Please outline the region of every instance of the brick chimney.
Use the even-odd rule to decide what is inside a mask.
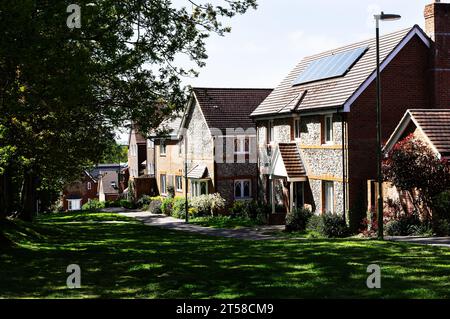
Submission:
[[[425,7],[425,30],[428,35],[433,41],[432,47],[431,64],[431,72],[433,92],[432,101],[434,108],[443,108],[450,109],[450,3],[442,3],[438,0]]]

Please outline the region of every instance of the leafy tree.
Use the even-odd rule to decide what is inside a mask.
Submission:
[[[144,133],[156,127],[170,114],[184,107],[187,90],[181,83],[181,76],[196,76],[198,71],[177,66],[178,57],[186,55],[197,69],[205,65],[206,55],[205,41],[211,33],[223,35],[231,30],[223,24],[223,19],[244,13],[250,8],[256,8],[255,0],[223,0],[219,5],[186,1],[187,7],[177,7],[168,0],[77,0],[81,8],[81,28],[68,29],[67,24],[67,1],[16,0],[12,1],[0,1],[0,140],[0,218],[10,211],[19,211],[23,218],[31,220],[36,208],[37,191],[56,188],[101,157],[112,137],[114,129],[129,121],[137,123]]]
[[[122,145],[118,143],[114,140],[110,140],[108,144],[99,161],[99,163],[122,163],[127,162],[128,152],[128,147],[124,145]]]
[[[397,143],[389,153],[383,163],[383,172],[385,180],[391,182],[398,190],[408,192],[413,200],[413,204],[417,212],[423,213],[425,217],[430,217],[430,209],[433,197],[445,190],[450,188],[450,167],[446,160],[438,158],[437,154],[432,151],[425,143],[417,139],[411,134],[401,141]]]

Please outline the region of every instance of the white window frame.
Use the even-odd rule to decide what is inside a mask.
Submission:
[[[294,118],[294,138],[295,140],[299,140],[301,136],[301,123],[300,118]]]
[[[274,142],[275,138],[274,126],[274,122],[273,120],[269,120],[268,126],[267,129],[268,130],[267,135],[267,144]]]
[[[70,199],[66,200],[68,201],[68,209],[69,211],[73,211],[80,210],[81,208],[81,199]],[[78,209],[73,209],[73,202],[78,202]]]
[[[250,154],[250,137],[248,136],[236,136],[234,139],[234,147],[233,145],[234,150],[234,154],[238,155],[242,155],[242,154],[246,155]],[[236,142],[239,141],[239,148],[240,149],[236,150]],[[247,151],[246,149],[246,144],[248,147]],[[247,145],[246,143],[247,141]]]
[[[92,186],[91,182],[87,182],[87,190],[91,190],[92,188]]]
[[[208,181],[202,180],[192,180],[191,183],[191,195],[192,197],[196,197],[202,195],[201,192],[201,185],[204,184],[205,186],[206,191],[205,195],[208,195]]]
[[[322,208],[323,213],[334,213],[335,206],[334,203],[334,196],[335,198],[334,189],[334,182],[330,181],[323,181],[323,193],[324,191],[323,200],[323,210]],[[330,204],[331,208],[332,209],[327,209],[328,204]],[[331,198],[328,197],[331,196]]]
[[[166,143],[164,139],[161,139],[160,142],[160,156],[166,156],[167,152],[167,147]]]
[[[233,192],[235,200],[243,200],[252,198],[252,184],[251,179],[238,179],[240,180],[235,180],[233,184]],[[244,196],[244,184],[245,182],[249,182],[249,194],[248,196]],[[239,184],[241,185],[241,194],[240,196],[236,196],[236,185]]]
[[[167,175],[165,174],[160,174],[160,178],[161,194],[163,195],[167,195]]]
[[[329,145],[334,143],[334,138],[333,119],[333,115],[326,115],[324,118],[324,131],[323,129],[324,136],[324,140],[325,144]],[[329,139],[327,139],[327,137],[329,134]],[[328,126],[328,123],[330,123],[330,126]]]
[[[176,176],[175,177],[176,191],[181,192],[182,190],[182,176],[178,175]]]

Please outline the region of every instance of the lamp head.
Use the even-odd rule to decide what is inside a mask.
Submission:
[[[380,13],[382,14],[376,15],[374,16],[376,20],[387,21],[395,21],[401,19],[401,16],[396,14],[386,14],[383,12]]]

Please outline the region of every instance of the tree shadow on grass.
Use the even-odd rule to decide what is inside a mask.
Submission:
[[[166,230],[132,223],[128,224],[72,224],[58,225],[58,231],[42,241],[0,250],[0,297],[57,297],[71,298],[86,297],[119,298],[295,298],[445,298],[449,296],[450,250],[434,247],[360,240],[295,240],[253,241],[219,238]],[[66,289],[66,267],[70,264],[78,264],[81,268],[82,289]],[[382,289],[368,289],[366,285],[367,266],[373,263],[380,265],[382,272]]]

